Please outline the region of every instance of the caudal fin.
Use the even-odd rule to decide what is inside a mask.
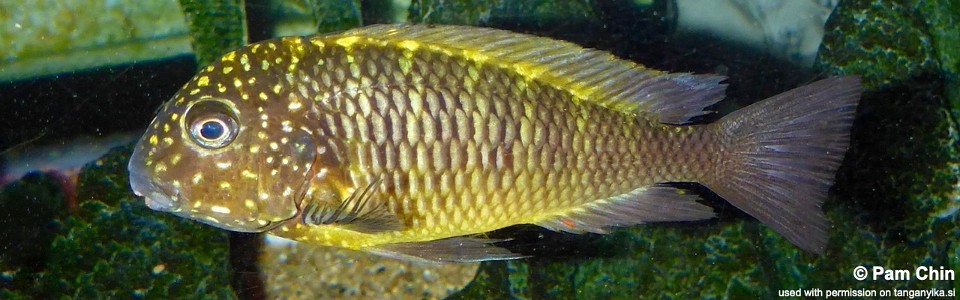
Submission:
[[[706,185],[726,200],[774,229],[800,248],[821,254],[826,246],[829,223],[821,209],[829,188],[833,184],[836,171],[849,145],[849,134],[860,95],[861,86],[859,77],[836,77],[823,80],[782,93],[734,112],[724,117],[715,125],[724,149],[723,158],[716,177],[709,180]]]

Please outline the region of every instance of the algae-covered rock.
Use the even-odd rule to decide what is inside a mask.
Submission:
[[[831,49],[820,57],[826,71],[837,74],[861,74],[874,83],[866,87],[846,164],[838,174],[837,192],[852,201],[838,205],[854,209],[837,211],[833,222],[846,220],[843,226],[860,223],[861,227],[848,232],[846,243],[867,237],[873,241],[854,247],[845,247],[841,253],[855,259],[833,266],[860,264],[912,270],[919,266],[947,267],[958,268],[956,264],[949,265],[950,246],[960,234],[960,167],[960,150],[956,146],[960,139],[956,115],[957,107],[947,100],[950,90],[956,83],[957,61],[955,57],[957,29],[942,22],[960,18],[960,8],[943,1],[923,1],[919,9],[913,2],[887,1],[841,2],[833,22],[838,28],[835,35],[825,40],[823,49]],[[946,289],[951,283],[943,281],[925,282],[915,280],[907,282],[886,282],[886,286],[934,287]],[[889,56],[878,56],[864,48],[898,55],[896,61],[888,61]],[[885,25],[872,29],[864,21]],[[881,34],[875,30],[888,30]]]
[[[176,298],[205,296],[220,298],[234,297],[230,288],[229,249],[226,232],[170,215],[152,211],[131,193],[127,181],[126,163],[131,148],[114,149],[103,158],[87,165],[82,172],[77,192],[82,202],[79,212],[64,222],[64,232],[53,240],[50,251],[54,253],[47,262],[47,270],[40,279],[41,295],[96,299],[113,298]]]
[[[578,24],[588,20],[598,19],[598,14],[591,1],[545,1],[541,0],[533,1],[511,1],[507,0],[487,1],[482,0],[454,1],[430,0],[432,1],[414,1],[410,7],[408,21],[416,23],[477,25],[488,24],[492,22],[531,22],[541,24],[556,24],[560,23],[573,24]]]
[[[28,282],[32,285],[17,284],[0,290],[0,298],[27,296],[31,298],[52,299],[64,297],[87,299],[132,298],[167,299],[194,298],[214,298],[223,299],[236,297],[229,283],[230,276],[227,236],[225,232],[174,216],[152,211],[130,192],[127,181],[126,164],[131,148],[116,148],[99,160],[90,163],[82,170],[77,188],[80,204],[78,210],[61,221],[56,221],[55,215],[67,213],[63,208],[51,214],[37,214],[59,225],[54,237],[46,239],[45,247],[33,251],[46,254],[46,258],[34,263],[40,268],[36,273],[4,274],[15,282]]]
[[[864,85],[869,89],[891,85],[936,70],[938,62],[931,39],[926,30],[923,18],[919,13],[914,1],[882,0],[880,1],[844,1],[839,4],[825,26],[825,34],[818,58],[821,68],[829,69],[838,74],[858,74],[864,77]]]
[[[468,285],[461,290],[446,299],[505,299],[518,298],[515,294],[511,293],[511,283],[509,279],[509,273],[507,265],[511,262],[498,261],[494,262],[485,262],[481,264],[476,276]]]
[[[130,148],[117,148],[103,158],[84,167],[78,187],[78,195],[83,201],[77,214],[68,218],[63,224],[64,232],[54,239],[50,250],[53,254],[47,262],[47,270],[40,279],[39,294],[49,298],[64,296],[93,299],[116,298],[168,298],[201,297],[231,298],[235,294],[230,290],[227,235],[221,231],[170,215],[152,211],[129,192],[125,167]]]
[[[960,27],[956,26],[960,21],[960,1],[923,1],[918,4],[928,26],[928,30],[940,62],[942,76],[946,84],[945,90],[952,107],[955,118],[960,116]]]
[[[205,66],[222,55],[227,51],[238,48],[246,44],[246,14],[244,8],[244,1],[240,0],[180,0],[180,4],[189,25],[193,48],[200,66]]]
[[[336,1],[322,0],[311,0],[305,2],[313,16],[316,26],[316,32],[323,33],[341,31],[363,25],[360,14],[361,6],[359,0],[340,0]]]
[[[123,298],[189,298],[212,297],[223,299],[235,297],[230,287],[227,238],[225,233],[170,217],[160,217],[140,203],[122,199],[117,207],[111,207],[99,201],[92,200],[83,203],[80,208],[81,217],[71,217],[65,224],[69,231],[54,240],[50,251],[58,254],[51,257],[47,264],[48,271],[41,278],[39,294],[52,298],[62,296],[92,299]]]
[[[35,273],[43,269],[43,263],[49,255],[49,245],[60,228],[56,220],[66,215],[65,195],[61,186],[61,178],[39,173],[32,173],[17,181],[0,188],[0,299],[13,299],[14,290],[22,290],[31,287]]]

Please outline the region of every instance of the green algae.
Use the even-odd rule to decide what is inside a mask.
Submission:
[[[359,0],[340,1],[318,0],[306,2],[313,16],[317,29],[317,33],[324,33],[340,31],[356,27],[363,26],[363,21],[360,14],[361,5]]]
[[[921,1],[919,7],[929,28],[929,32],[941,66],[941,73],[946,83],[946,94],[951,104],[955,118],[960,117],[960,28],[955,24],[960,24],[960,2],[954,1]]]
[[[88,299],[133,298],[141,299],[208,298],[226,299],[236,297],[230,286],[229,250],[227,234],[219,230],[167,214],[152,211],[130,192],[127,181],[126,165],[131,147],[116,148],[99,160],[90,163],[82,170],[77,188],[80,205],[76,212],[67,216],[64,208],[53,214],[37,214],[46,217],[43,222],[55,223],[58,228],[46,243],[33,241],[45,249],[45,258],[34,262],[39,269],[31,272],[21,271],[10,275],[14,284],[0,286],[0,296],[53,299],[66,297]],[[31,195],[47,195],[35,190],[45,185],[37,185]],[[32,184],[29,178],[17,184]],[[63,202],[55,193],[50,198]],[[15,251],[34,250],[18,247]],[[21,226],[14,229],[25,229]]]
[[[180,4],[188,23],[193,48],[199,66],[204,66],[217,59],[225,52],[238,48],[246,44],[247,33],[246,24],[246,15],[244,7],[244,1],[240,0],[179,0]]]
[[[42,271],[44,266],[41,262],[45,261],[50,254],[49,245],[61,227],[55,220],[65,217],[67,211],[64,192],[61,187],[60,179],[46,174],[34,173],[26,176],[20,180],[0,188],[0,299],[12,299],[20,291],[30,288],[37,273]]]
[[[547,1],[543,0],[527,1],[512,1],[508,0],[486,1],[480,0],[458,1],[426,0],[428,1],[413,1],[409,9],[408,21],[415,23],[446,24],[475,25],[483,25],[498,22],[533,22],[542,27],[547,24],[556,24],[560,23],[577,24],[584,21],[597,19],[599,15],[591,1],[578,0],[574,1]]]
[[[68,232],[53,241],[51,251],[62,255],[52,256],[40,282],[40,295],[51,298],[65,296],[74,298],[97,299],[120,298],[198,298],[209,297],[224,299],[235,297],[229,281],[228,248],[226,233],[171,217],[161,217],[140,203],[129,200],[121,200],[118,207],[112,207],[95,200],[84,202],[81,206],[80,217],[71,217],[65,223]]]
[[[825,39],[823,49],[833,49],[821,56],[824,71],[836,74],[852,74],[856,70],[869,70],[865,77],[869,81],[860,110],[869,112],[859,117],[853,133],[854,141],[845,166],[838,176],[838,189],[840,194],[849,196],[853,201],[840,204],[858,213],[834,217],[835,220],[854,220],[866,225],[868,230],[860,229],[848,236],[854,239],[869,237],[869,241],[845,251],[856,258],[848,262],[911,270],[920,265],[958,267],[950,262],[950,248],[960,234],[960,167],[960,150],[956,146],[960,138],[958,132],[956,90],[958,30],[949,23],[960,18],[958,5],[946,1],[921,1],[918,7],[915,2],[885,1],[841,3],[834,24],[847,30],[836,33],[846,38]],[[923,282],[910,281],[886,284],[892,286],[949,288],[952,284],[946,281]],[[897,49],[886,52],[898,54],[895,65],[867,49]],[[877,34],[864,20],[887,25],[878,27],[897,30]]]
[[[820,67],[834,70],[839,74],[858,74],[864,77],[864,85],[869,89],[891,85],[938,69],[938,62],[930,36],[926,33],[926,27],[912,1],[885,1],[847,1],[838,5],[825,26],[825,34],[818,58]]]

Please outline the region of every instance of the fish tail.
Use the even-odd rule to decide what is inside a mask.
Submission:
[[[713,125],[723,149],[716,175],[705,182],[708,187],[729,202],[774,229],[800,248],[820,254],[826,248],[829,223],[821,209],[838,168],[849,145],[849,134],[860,95],[860,77],[836,77],[823,80],[782,93],[729,114]]]

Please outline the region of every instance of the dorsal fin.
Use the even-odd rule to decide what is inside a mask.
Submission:
[[[496,29],[462,26],[438,25],[414,25],[395,24],[391,25],[375,25],[346,31],[338,35],[351,43],[369,41],[398,46],[412,51],[431,50],[462,57],[475,62],[509,68],[529,79],[536,79],[573,94],[578,101],[588,101],[629,114],[651,114],[662,123],[683,124],[693,117],[705,114],[703,108],[717,102],[724,97],[726,85],[718,83],[726,78],[718,75],[696,75],[684,73],[673,74],[644,67],[635,63],[617,58],[606,52],[581,47],[573,43]]]

